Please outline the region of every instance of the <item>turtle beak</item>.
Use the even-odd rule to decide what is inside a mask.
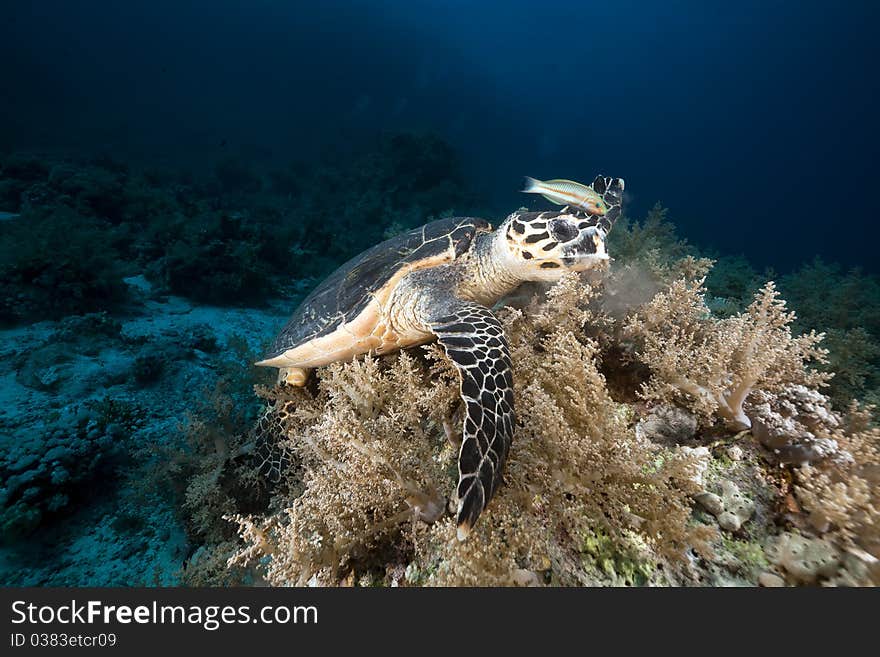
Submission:
[[[604,234],[594,228],[586,230],[576,242],[567,247],[564,256],[572,257],[578,260],[583,260],[587,262],[594,262],[598,260],[608,260],[608,255],[606,250]]]
[[[567,267],[570,271],[579,272],[587,271],[595,268],[604,262],[609,260],[609,256],[606,252],[601,254],[583,254],[576,256],[563,258],[567,265]]]

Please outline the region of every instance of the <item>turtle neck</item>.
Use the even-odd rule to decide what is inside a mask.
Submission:
[[[464,263],[463,278],[458,290],[461,296],[485,305],[490,306],[517,288],[524,281],[507,265],[508,259],[502,229],[488,233],[483,233],[476,236],[471,255]]]

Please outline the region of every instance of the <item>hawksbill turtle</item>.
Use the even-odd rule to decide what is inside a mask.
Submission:
[[[279,367],[279,384],[305,385],[310,369],[352,359],[365,353],[383,354],[437,340],[460,374],[460,394],[464,404],[463,432],[458,455],[457,518],[459,539],[465,539],[501,482],[503,470],[515,429],[514,386],[508,345],[501,324],[490,308],[526,281],[556,282],[565,272],[593,269],[608,259],[605,238],[621,211],[624,180],[598,176],[590,186],[605,200],[605,214],[591,214],[582,208],[567,206],[555,211],[533,212],[522,209],[510,214],[495,231],[489,222],[479,218],[457,217],[437,220],[380,243],[347,262],[321,283],[298,307],[258,366]]]

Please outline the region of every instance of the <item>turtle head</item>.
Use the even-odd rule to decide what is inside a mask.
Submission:
[[[505,240],[507,265],[521,280],[556,281],[567,271],[579,272],[599,267],[609,259],[606,249],[606,233],[599,222],[601,217],[588,214],[583,211],[566,207],[561,210],[549,212],[535,212],[517,211],[510,215],[500,227],[500,236]]]

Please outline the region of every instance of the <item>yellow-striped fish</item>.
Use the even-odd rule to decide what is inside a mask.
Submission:
[[[602,197],[589,186],[574,181],[562,179],[557,179],[542,181],[526,176],[525,181],[525,186],[522,192],[540,194],[550,202],[560,205],[568,205],[581,208],[592,214],[599,215],[605,215],[607,207]]]

